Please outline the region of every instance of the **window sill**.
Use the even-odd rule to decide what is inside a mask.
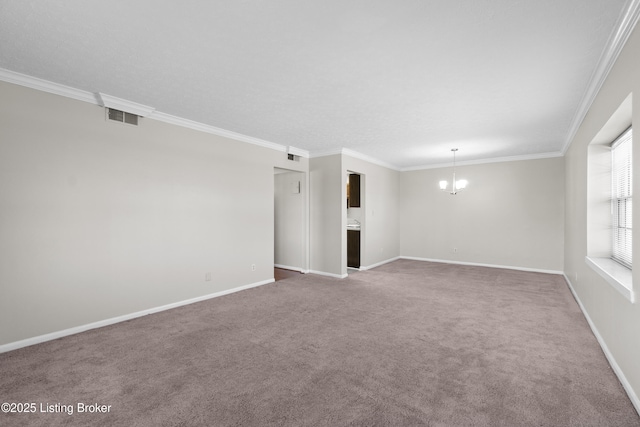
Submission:
[[[588,257],[585,258],[586,263],[627,299],[632,303],[636,302],[633,288],[632,271],[618,263],[608,258],[602,258]]]

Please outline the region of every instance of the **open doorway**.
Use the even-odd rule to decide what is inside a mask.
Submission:
[[[364,175],[353,171],[347,171],[347,199],[346,244],[347,271],[352,273],[359,270],[362,264],[363,251],[364,225]]]
[[[307,237],[308,233],[307,190],[306,174],[302,172],[279,168],[274,168],[274,278],[278,280],[289,276],[291,272],[304,273],[308,271],[308,264]]]

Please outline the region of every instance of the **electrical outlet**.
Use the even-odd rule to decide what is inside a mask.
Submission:
[[[453,253],[457,253],[458,252],[458,248],[454,247],[453,249]]]
[[[255,271],[256,270],[256,266],[255,264],[251,264],[251,271]]]
[[[205,281],[211,281],[211,273],[209,272],[208,271],[205,275]]]

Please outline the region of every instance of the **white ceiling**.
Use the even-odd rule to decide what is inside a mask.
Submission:
[[[25,1],[0,0],[0,67],[90,92],[100,92],[153,107],[158,111],[274,143],[307,150],[313,155],[348,149],[402,169],[450,162],[452,148],[459,148],[457,159],[464,162],[515,156],[543,156],[561,153],[577,123],[603,54],[634,0],[361,0],[189,1],[125,0]]]

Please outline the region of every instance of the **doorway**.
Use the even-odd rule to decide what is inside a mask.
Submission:
[[[308,252],[307,248],[308,222],[307,196],[308,192],[306,173],[297,171],[279,168],[274,168],[274,268],[282,269],[304,273],[308,272]]]
[[[364,175],[353,171],[347,170],[347,186],[346,191],[347,195],[346,224],[346,263],[348,272],[358,271],[362,265],[363,251],[365,209],[364,208]]]

